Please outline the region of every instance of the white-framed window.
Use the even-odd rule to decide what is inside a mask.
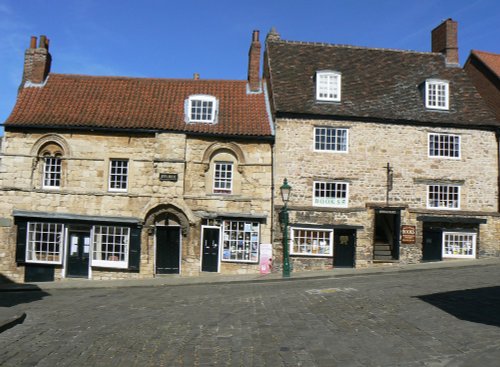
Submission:
[[[214,123],[216,121],[217,109],[217,100],[214,96],[204,95],[193,95],[188,98],[187,102],[186,111],[187,121],[191,122]]]
[[[476,233],[449,232],[443,232],[443,258],[475,258],[476,254]]]
[[[128,185],[128,160],[120,159],[111,159],[109,167],[109,191],[127,191]]]
[[[232,194],[233,166],[233,162],[228,162],[216,161],[214,164],[214,174],[213,189],[213,193],[222,194]]]
[[[126,227],[112,226],[103,226],[97,225],[93,227],[92,246],[92,259],[91,264],[92,266],[113,268],[128,268],[128,260],[130,236],[130,228]]]
[[[231,262],[251,262],[256,263],[259,259],[260,227],[260,223],[256,222],[241,220],[225,220],[222,222],[223,250],[222,261]]]
[[[290,254],[294,255],[317,256],[333,256],[333,229],[314,229],[308,228],[290,227]]]
[[[425,105],[427,109],[449,110],[449,85],[448,81],[430,79],[425,81]]]
[[[316,74],[316,99],[319,101],[341,101],[341,75],[339,72],[329,71],[318,71]]]
[[[42,159],[44,159],[43,164],[43,188],[48,189],[56,189],[60,188],[61,184],[62,161],[60,156],[55,156],[47,155]]]
[[[64,225],[55,223],[32,222],[28,222],[27,231],[26,262],[35,263],[58,264],[62,264],[62,259],[64,235]]]
[[[340,207],[344,208],[348,206],[348,188],[349,186],[347,182],[336,182],[314,181],[313,204],[315,206],[336,207]]]
[[[460,186],[454,185],[428,185],[427,190],[427,204],[428,208],[443,209],[460,209]]]
[[[340,152],[344,153],[348,151],[348,129],[344,128],[322,127],[314,127],[314,150],[317,151]]]
[[[460,153],[460,136],[452,134],[429,133],[429,157],[450,158],[454,158],[459,159],[461,154]]]

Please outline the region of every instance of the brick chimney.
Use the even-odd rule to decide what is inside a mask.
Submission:
[[[252,36],[252,40],[251,45],[249,51],[248,76],[248,80],[249,90],[252,92],[258,92],[261,90],[260,79],[260,65],[261,45],[259,39],[259,31],[254,29]]]
[[[37,37],[31,37],[30,46],[25,53],[24,67],[21,88],[27,82],[35,84],[40,84],[45,81],[50,71],[51,61],[51,56],[48,50],[49,48],[49,40],[45,35],[40,36],[38,47],[37,46]]]
[[[457,22],[449,18],[432,30],[432,52],[439,52],[445,55],[447,64],[455,65],[459,65],[458,45],[457,36]]]

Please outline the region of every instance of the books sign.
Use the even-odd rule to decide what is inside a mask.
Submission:
[[[404,244],[415,244],[416,242],[416,226],[406,225],[402,225],[401,228],[401,243]]]

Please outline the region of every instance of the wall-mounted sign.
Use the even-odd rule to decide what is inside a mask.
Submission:
[[[416,242],[416,226],[406,225],[402,225],[401,228],[401,243],[404,244],[415,244]]]
[[[160,173],[159,177],[160,181],[164,181],[177,182],[178,178],[178,174],[166,173]]]

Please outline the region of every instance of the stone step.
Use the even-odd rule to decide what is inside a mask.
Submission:
[[[390,245],[374,245],[374,250],[390,251],[391,249]]]
[[[374,255],[373,260],[393,260],[391,255]]]
[[[391,256],[392,254],[393,253],[389,250],[383,250],[375,249],[374,252],[374,256],[380,256],[378,255],[387,256]]]

